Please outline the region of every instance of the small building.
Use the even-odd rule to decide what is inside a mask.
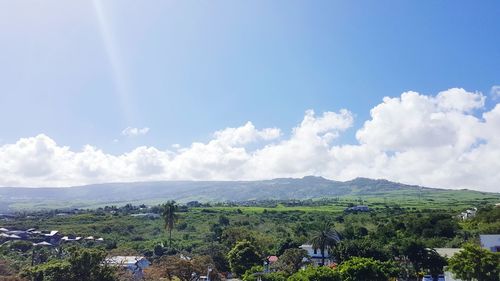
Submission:
[[[462,250],[462,248],[434,248],[435,251],[441,256],[446,258],[450,258],[454,255]]]
[[[145,257],[141,256],[113,256],[106,259],[106,262],[108,265],[121,267],[125,268],[130,271],[131,271],[134,277],[135,278],[139,279],[143,277],[144,270],[151,264]]]
[[[41,234],[45,237],[45,241],[50,243],[53,244],[59,244],[60,240],[61,240],[62,236],[57,230],[53,230],[48,233],[43,233]]]
[[[81,241],[82,237],[73,235],[67,235],[69,236],[65,236],[61,238],[61,241],[64,242],[76,242]]]
[[[33,246],[46,246],[50,247],[55,246],[50,243],[43,241],[44,242],[34,243],[33,242]]]
[[[471,218],[475,217],[477,211],[477,207],[476,209],[475,207],[471,209],[467,209],[466,211],[460,213],[459,217],[463,220],[471,219]]]
[[[299,247],[300,248],[308,252],[309,260],[313,265],[317,266],[322,264],[322,257],[321,250],[319,249],[314,249],[312,245],[308,244],[304,244]],[[330,256],[328,249],[325,249],[324,254],[325,260],[324,265],[329,265],[333,263],[333,261]]]
[[[21,239],[21,237],[17,235],[14,234],[0,233],[0,238],[1,238],[0,242],[2,240],[6,241],[13,240],[17,240]]]
[[[266,258],[267,262],[271,265],[278,261],[278,257],[273,255],[274,256],[269,256]]]
[[[360,205],[356,206],[350,207],[344,210],[346,212],[369,212],[371,209],[367,206],[363,205]]]
[[[440,256],[448,259],[452,257],[456,254],[462,250],[462,248],[434,248],[434,249]],[[444,273],[444,277],[446,281],[462,281],[462,280],[454,278],[453,274],[449,271],[448,271],[446,267],[443,268]]]
[[[22,230],[12,230],[5,233],[11,235],[11,237],[19,237],[19,239],[26,240],[29,238],[30,238],[30,233],[26,231]]]
[[[500,234],[494,234],[492,235],[480,235],[480,241],[481,247],[482,247],[489,250],[493,252],[500,252]]]
[[[189,201],[191,202],[187,202],[186,205],[188,207],[200,207],[201,205],[202,204],[198,201]]]
[[[138,213],[136,214],[131,214],[130,216],[139,218],[143,218],[156,219],[160,218],[160,214],[152,213]]]

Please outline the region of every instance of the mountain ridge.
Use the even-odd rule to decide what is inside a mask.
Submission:
[[[106,183],[77,186],[63,188],[59,187],[41,187],[37,188],[13,187],[0,187],[0,210],[10,210],[30,206],[35,208],[84,207],[113,203],[118,204],[130,202],[160,202],[166,200],[175,200],[183,203],[192,200],[208,202],[263,200],[315,199],[319,198],[355,196],[381,197],[435,195],[442,193],[488,195],[500,198],[500,194],[469,190],[454,190],[403,184],[383,179],[373,179],[360,177],[347,181],[337,181],[315,176],[308,176],[301,178],[277,178],[268,180],[248,181],[190,181],[186,180],[113,183]]]

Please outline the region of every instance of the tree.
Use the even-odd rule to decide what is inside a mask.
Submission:
[[[322,264],[325,265],[325,249],[330,251],[340,242],[340,238],[338,232],[334,229],[332,227],[331,223],[327,222],[321,226],[321,227],[318,231],[314,233],[311,241],[312,243],[313,249],[319,249],[321,253],[322,259]]]
[[[254,274],[264,272],[264,270],[263,266],[259,265],[256,265],[245,271],[245,273],[241,276],[243,281],[257,281],[257,276]]]
[[[230,266],[232,272],[239,276],[243,274],[247,270],[253,266],[261,264],[261,259],[257,253],[257,251],[250,241],[241,241],[236,243],[232,250],[228,253],[228,259]]]
[[[66,281],[70,280],[89,281],[115,281],[116,279],[114,267],[112,268],[104,263],[106,255],[104,251],[93,249],[72,249],[68,259],[62,260],[54,260],[47,263],[28,268],[23,274],[24,276],[36,281]]]
[[[381,243],[376,240],[365,238],[364,239],[348,240],[344,240],[335,247],[334,251],[331,253],[335,258],[338,263],[340,263],[354,256],[372,258],[383,261],[389,260],[390,254],[384,247]]]
[[[427,249],[427,253],[425,259],[423,263],[423,268],[427,270],[432,276],[437,277],[439,274],[443,273],[443,269],[447,264],[447,260],[439,255],[434,249]]]
[[[327,267],[315,267],[309,266],[305,270],[301,270],[292,275],[287,279],[290,281],[341,281],[340,276],[338,271]]]
[[[449,259],[449,269],[456,277],[465,281],[470,281],[474,280],[483,281],[500,281],[500,253],[494,253],[475,245],[467,244],[461,251]]]
[[[218,220],[220,225],[224,226],[228,226],[230,223],[230,221],[228,217],[224,215],[220,215]]]
[[[178,210],[178,205],[175,204],[175,201],[168,201],[167,203],[162,205],[162,209],[161,214],[164,220],[165,225],[165,229],[168,231],[169,235],[169,246],[171,249],[172,237],[172,231],[178,219],[178,215],[176,213]]]
[[[206,275],[209,268],[211,269],[210,274],[210,280],[219,280],[217,271],[212,260],[209,256],[196,256],[189,260],[185,258],[177,256],[164,256],[156,261],[155,263],[146,270],[146,280],[159,280],[166,277],[171,280],[175,277],[182,281],[189,281],[202,275]]]
[[[443,272],[443,267],[447,265],[446,259],[440,256],[435,250],[431,249],[425,247],[423,243],[418,241],[411,240],[405,242],[402,252],[411,262],[416,273],[417,274],[422,271],[427,270],[432,276],[436,276]]]
[[[339,271],[343,281],[364,281],[368,280],[373,281],[387,281],[391,277],[396,277],[398,271],[396,266],[390,262],[383,262],[370,258],[357,257],[353,257],[339,265]]]
[[[278,256],[281,256],[284,252],[285,250],[295,248],[297,248],[302,244],[298,242],[293,240],[290,238],[286,238],[285,240],[281,240],[278,245],[276,251]]]
[[[304,264],[304,258],[308,257],[307,251],[297,248],[292,248],[284,251],[284,253],[280,256],[278,260],[273,266],[275,268],[279,271],[285,272],[287,275],[291,275],[300,269]]]

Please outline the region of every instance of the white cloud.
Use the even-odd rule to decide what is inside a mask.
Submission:
[[[146,135],[150,130],[151,129],[147,127],[141,128],[127,127],[122,131],[122,135],[130,137],[133,137],[142,135]]]
[[[445,110],[455,110],[459,111],[468,112],[472,111],[472,110],[481,108],[484,106],[485,98],[482,94],[478,93],[472,93],[468,92],[461,88],[453,88],[446,91],[440,92],[435,99],[436,105]]]
[[[412,92],[406,92],[396,98],[384,98],[383,102],[372,109],[371,114],[372,119],[365,122],[364,126],[357,132],[356,137],[361,144],[377,147],[382,150],[390,150],[401,151],[407,149],[417,149],[448,146],[454,146],[467,147],[474,139],[474,132],[478,127],[479,120],[472,115],[468,114],[472,109],[481,108],[484,104],[484,96],[476,93],[468,93],[461,89],[452,89],[440,93],[435,97],[431,97]]]
[[[289,137],[284,137],[279,128],[258,129],[250,122],[235,128],[228,128],[215,132],[212,139],[205,143],[196,142],[186,147],[175,145],[172,150],[160,150],[153,147],[140,147],[121,155],[113,155],[89,145],[78,151],[59,145],[45,134],[21,139],[15,143],[0,146],[0,186],[61,186],[102,182],[182,179],[205,180],[218,179],[265,179],[277,177],[299,177],[307,175],[320,175],[333,179],[346,180],[359,176],[388,179],[413,184],[452,188],[472,188],[499,192],[500,169],[500,103],[490,110],[484,108],[485,97],[481,94],[468,92],[462,89],[451,89],[432,96],[411,92],[402,93],[400,97],[386,98],[371,110],[371,117],[356,133],[357,144],[340,145],[333,141],[353,125],[353,114],[346,110],[317,114],[311,110],[306,112],[301,123],[293,128]],[[141,129],[130,128],[137,135]]]
[[[214,135],[215,139],[223,143],[230,145],[242,145],[246,144],[260,140],[271,140],[275,139],[279,137],[281,133],[279,129],[275,128],[266,128],[262,130],[257,130],[251,122],[247,122],[245,125],[237,128],[227,128],[223,130],[215,132]]]
[[[492,87],[490,91],[490,93],[493,99],[500,99],[500,85],[496,85],[492,86]]]

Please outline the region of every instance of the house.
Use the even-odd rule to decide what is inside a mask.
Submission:
[[[274,256],[267,256],[264,262],[264,273],[269,273],[271,270],[270,266],[277,262],[278,261],[278,257],[273,255]]]
[[[83,237],[72,235],[67,235],[69,236],[65,236],[61,238],[61,241],[64,242],[77,242],[81,240],[82,238]]]
[[[155,219],[160,218],[160,215],[155,213],[138,213],[136,214],[132,214],[129,216],[140,218],[144,218]]]
[[[466,220],[475,217],[477,211],[477,207],[476,209],[475,207],[471,209],[467,209],[466,211],[460,213],[459,218],[463,219],[461,220]]]
[[[449,258],[450,258],[454,255],[462,250],[462,248],[434,248],[434,249],[439,255],[448,259]],[[462,280],[454,278],[452,273],[445,268],[443,269],[444,271],[444,276],[446,281],[462,281]]]
[[[322,257],[321,250],[319,249],[314,249],[312,245],[308,244],[304,244],[299,247],[300,248],[307,251],[309,258],[313,265],[317,266],[322,264]],[[333,263],[333,261],[330,256],[328,249],[325,249],[324,255],[325,257],[325,264],[323,265],[329,265]]]
[[[198,201],[189,201],[191,202],[187,202],[186,205],[188,207],[200,207],[201,205],[202,204]]]
[[[268,256],[266,259],[270,265],[271,265],[276,262],[278,261],[278,257],[273,255],[274,256]]]
[[[356,206],[350,207],[344,210],[344,212],[369,212],[371,209],[367,206],[363,205],[360,205]]]
[[[141,256],[113,256],[106,259],[106,262],[108,265],[122,267],[132,272],[134,278],[141,279],[143,276],[143,272],[145,268],[149,267],[150,263],[145,257]]]
[[[1,233],[0,236],[3,240],[17,240],[21,239],[21,237],[14,234]]]
[[[40,233],[45,237],[45,241],[50,243],[53,244],[59,244],[60,240],[61,240],[62,236],[57,230],[53,230],[48,233]]]
[[[50,243],[43,241],[44,242],[34,243],[33,242],[33,246],[48,246],[50,247],[55,246]]]
[[[26,240],[30,237],[30,233],[26,231],[20,230],[12,230],[5,233],[11,235],[11,237],[16,236],[14,237],[19,237],[19,239]]]
[[[454,255],[462,250],[462,248],[434,248],[435,251],[441,256],[446,258],[450,258]]]
[[[500,252],[500,234],[494,234],[492,235],[480,235],[480,241],[481,247],[482,247],[489,250],[493,252]]]

